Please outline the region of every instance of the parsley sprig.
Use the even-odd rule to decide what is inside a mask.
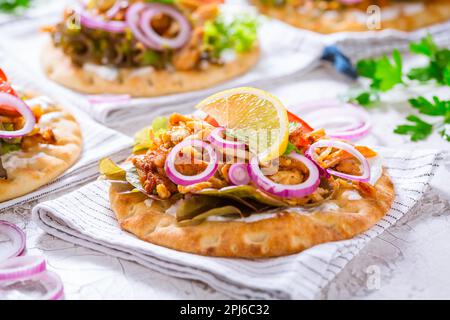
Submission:
[[[415,115],[409,115],[406,119],[411,123],[397,126],[394,131],[395,133],[403,135],[410,135],[412,141],[417,141],[426,139],[432,133],[434,128],[438,129],[439,134],[445,139],[450,142],[450,100],[443,101],[434,95],[432,102],[421,96],[420,97],[409,100],[410,105],[422,114],[435,117],[438,117],[436,122],[434,124],[427,122]]]
[[[357,62],[356,69],[359,76],[370,80],[370,84],[369,88],[356,90],[349,94],[347,99],[351,102],[354,102],[367,107],[377,105],[380,101],[380,96],[382,93],[390,90],[399,84],[408,85],[410,81],[417,81],[422,82],[434,81],[441,85],[446,85],[450,86],[450,50],[446,48],[439,48],[434,41],[431,35],[427,35],[418,42],[410,44],[409,49],[411,53],[427,56],[428,60],[428,65],[415,68],[406,73],[403,69],[402,57],[400,53],[397,49],[393,50],[391,58],[386,55],[379,58],[363,59]]]
[[[427,66],[411,69],[408,74],[407,77],[412,80],[417,80],[423,82],[429,81],[434,79],[437,83],[450,86],[450,50],[446,48],[439,48],[435,43],[430,35],[423,37],[419,43],[410,43],[410,50],[412,53],[424,55],[430,60]]]
[[[0,11],[6,12],[7,13],[11,13],[18,9],[19,8],[28,8],[30,4],[30,0],[3,0],[1,1],[0,2]]]
[[[347,95],[347,100],[368,107],[379,105],[381,95],[399,85],[408,86],[413,80],[422,83],[432,81],[440,85],[450,86],[450,50],[446,48],[439,48],[430,34],[418,41],[411,43],[409,49],[411,53],[425,56],[429,59],[426,65],[414,68],[407,72],[403,70],[402,56],[398,50],[393,50],[391,58],[386,55],[379,58],[364,59],[357,62],[356,69],[359,76],[370,80],[369,88],[354,90]],[[409,104],[421,114],[432,117],[431,123],[413,114],[406,117],[408,123],[397,126],[393,132],[403,135],[409,135],[412,141],[424,140],[436,129],[444,139],[450,142],[450,101],[442,101],[436,96],[430,101],[424,97],[420,96],[409,100]]]

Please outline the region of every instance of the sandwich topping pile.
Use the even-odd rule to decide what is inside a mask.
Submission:
[[[51,34],[52,47],[45,50],[43,58],[46,71],[54,80],[83,91],[94,91],[86,86],[81,87],[75,83],[81,77],[77,75],[69,85],[61,76],[52,75],[60,62],[50,61],[49,54],[54,59],[55,49],[62,51],[64,57],[69,58],[71,65],[69,69],[78,69],[85,73],[91,73],[111,82],[120,82],[124,88],[121,92],[132,91],[134,95],[154,95],[168,93],[161,89],[152,91],[148,90],[135,94],[136,86],[131,91],[127,82],[131,78],[136,78],[157,71],[165,76],[151,80],[165,83],[165,87],[171,87],[167,74],[189,73],[192,82],[199,82],[194,76],[199,73],[208,74],[211,69],[230,65],[235,66],[233,70],[222,70],[228,77],[232,77],[246,70],[255,64],[258,56],[257,35],[258,21],[248,14],[228,15],[223,14],[220,9],[221,0],[170,0],[166,1],[140,0],[91,0],[86,2],[79,8],[66,9],[62,22],[43,29]],[[168,91],[190,91],[193,84],[179,84]],[[99,92],[101,84],[96,84],[91,78],[91,87],[97,87]],[[208,86],[208,81],[201,79],[203,81],[195,86]],[[114,90],[105,86],[102,90],[106,92]],[[126,70],[135,71],[130,73],[124,72]]]
[[[354,145],[350,142],[329,137],[323,129],[314,129],[298,117],[286,110],[277,98],[261,90],[253,88],[236,88],[213,95],[197,105],[199,111],[192,115],[173,114],[168,118],[156,118],[150,128],[145,128],[137,134],[133,154],[124,165],[118,166],[108,159],[101,160],[100,170],[104,177],[111,182],[110,197],[112,206],[122,227],[147,241],[179,250],[208,255],[240,257],[256,257],[277,256],[298,252],[318,243],[349,238],[366,230],[382,217],[390,207],[394,193],[390,180],[383,170],[377,152],[365,146]]]

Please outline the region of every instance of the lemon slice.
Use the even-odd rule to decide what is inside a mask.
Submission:
[[[272,95],[262,90],[250,87],[241,87],[220,92],[213,95],[200,102],[196,107],[211,116],[217,121],[219,125],[227,129],[227,134],[234,136],[240,140],[246,142],[253,153],[257,154],[260,161],[269,161],[277,158],[285,152],[289,138],[289,125],[287,111],[279,99]]]

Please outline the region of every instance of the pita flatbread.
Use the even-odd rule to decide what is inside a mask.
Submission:
[[[303,13],[291,6],[270,6],[262,4],[260,0],[253,0],[254,5],[258,7],[261,12],[266,15],[286,22],[296,27],[306,29],[325,34],[338,32],[353,31],[369,31],[366,21],[369,16],[366,12],[362,11],[355,13],[355,10],[337,10],[332,12],[328,15],[324,14],[313,16],[311,12],[307,12]],[[438,23],[446,21],[450,19],[450,0],[430,0],[428,1],[423,1],[423,9],[407,11],[409,10],[400,11],[398,15],[390,17],[388,12],[397,11],[395,6],[410,5],[407,3],[386,6],[381,8],[382,18],[384,11],[385,16],[381,22],[381,29],[395,29],[405,31],[411,31]],[[417,5],[417,1],[412,3]]]
[[[38,122],[38,126],[44,129],[48,128],[52,130],[56,140],[56,144],[49,144],[39,143],[24,151],[15,151],[2,156],[3,164],[7,171],[8,175],[8,179],[4,180],[0,179],[0,202],[16,198],[29,193],[52,181],[74,164],[79,157],[82,149],[82,138],[79,125],[71,114],[64,110],[58,105],[49,104],[43,108],[44,113]]]
[[[359,193],[356,189],[341,189],[331,198],[315,208],[299,208],[279,209],[270,213],[254,214],[242,221],[207,221],[194,226],[178,226],[175,216],[165,212],[173,204],[168,201],[152,201],[141,193],[129,192],[130,187],[125,184],[113,183],[110,188],[110,201],[121,228],[134,234],[144,241],[181,251],[210,256],[249,258],[275,257],[297,253],[320,243],[349,239],[367,230],[378,222],[388,211],[394,199],[394,186],[385,171],[376,184],[376,196],[372,198]]]
[[[211,64],[205,70],[179,71],[152,70],[148,72],[140,72],[139,69],[121,69],[116,80],[109,80],[92,71],[88,71],[73,64],[68,57],[60,49],[56,48],[51,44],[48,44],[43,51],[42,62],[45,71],[49,78],[67,87],[83,93],[96,94],[128,94],[134,97],[146,97],[157,96],[203,89],[227,81],[244,73],[257,64],[260,55],[259,48],[255,47],[251,52],[238,54],[235,60],[220,66]]]

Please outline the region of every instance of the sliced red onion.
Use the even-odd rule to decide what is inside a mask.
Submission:
[[[91,95],[87,97],[87,100],[92,104],[115,103],[122,102],[126,102],[130,100],[131,96],[127,94],[122,94],[124,95]]]
[[[230,166],[228,173],[228,177],[233,184],[238,186],[243,185],[248,185],[251,180],[248,171],[248,165],[243,163],[235,163]]]
[[[128,24],[124,21],[120,21],[110,20],[108,21],[104,20],[100,17],[95,17],[86,11],[82,11],[79,13],[80,17],[80,24],[88,28],[93,29],[97,29],[102,30],[113,33],[123,33]]]
[[[64,289],[62,281],[60,277],[56,273],[49,271],[47,271],[37,276],[36,280],[37,279],[45,286],[47,290],[47,294],[42,297],[41,300],[61,300],[64,296]]]
[[[0,282],[0,300],[61,300],[64,296],[64,291],[62,282],[59,276],[53,272],[45,271],[26,279],[18,279],[14,281],[8,281]]]
[[[309,149],[306,152],[311,159],[316,162],[316,156],[315,149],[322,147],[332,147],[343,150],[351,154],[361,163],[363,173],[359,176],[352,175],[336,171],[332,169],[326,169],[329,174],[346,179],[355,181],[368,182],[370,179],[370,167],[368,162],[366,158],[355,148],[349,144],[341,141],[333,140],[319,140],[319,141],[311,145]]]
[[[306,157],[295,152],[292,152],[288,157],[301,162],[306,166],[309,171],[309,176],[303,183],[294,185],[288,185],[276,183],[264,175],[259,166],[257,157],[253,157],[250,161],[249,174],[252,180],[257,186],[265,191],[280,197],[287,198],[301,198],[313,193],[316,190],[320,183],[319,172],[315,164]]]
[[[171,6],[155,3],[147,4],[148,9],[143,12],[140,19],[140,26],[145,36],[150,39],[158,46],[153,49],[161,50],[168,48],[176,49],[182,47],[190,39],[191,27],[186,17],[181,14],[178,10]],[[161,36],[152,28],[151,23],[154,16],[160,13],[162,13],[169,16],[177,22],[179,26],[179,32],[175,38],[166,38]]]
[[[3,105],[14,108],[16,110],[21,114],[25,121],[24,125],[21,129],[14,131],[6,131],[0,130],[0,138],[16,138],[21,137],[29,133],[33,130],[36,123],[35,117],[30,108],[19,98],[10,94],[0,92],[0,106]]]
[[[200,140],[185,140],[174,147],[170,152],[166,159],[165,166],[165,171],[170,180],[175,183],[179,185],[186,186],[209,180],[215,173],[218,168],[218,162],[217,155],[212,146],[205,142]],[[196,175],[190,176],[184,175],[177,171],[175,167],[176,159],[180,151],[184,148],[190,146],[200,148],[202,152],[205,151],[207,152],[209,159],[209,163],[206,169],[202,172]]]
[[[221,127],[214,129],[208,137],[209,142],[210,141],[212,145],[221,149],[241,149],[245,150],[246,144],[242,142],[236,141],[231,141],[224,138],[225,128]]]
[[[309,154],[305,153],[305,157],[312,161],[316,166],[319,171],[320,178],[321,177],[322,177],[326,179],[330,178],[331,176],[327,171],[327,170],[322,167],[315,161],[312,158]]]
[[[191,31],[191,27],[188,20],[178,11],[174,8],[163,4],[151,3],[147,4],[141,3],[135,3],[127,10],[126,17],[127,23],[135,37],[147,47],[157,50],[163,50],[168,47],[169,48],[176,49],[182,47],[189,39]],[[151,20],[157,13],[163,13],[170,16],[170,17],[178,22],[180,31],[178,35],[174,38],[165,38],[156,33],[151,26]]]
[[[41,256],[22,256],[9,259],[0,263],[0,281],[12,281],[25,278],[29,278],[46,270],[46,264],[45,259]]]
[[[348,103],[344,103],[338,100],[319,100],[302,103],[296,108],[303,114],[305,119],[317,128],[323,127],[330,137],[341,139],[354,140],[361,138],[369,133],[371,126],[370,116],[364,109],[353,104]],[[349,123],[348,125],[342,126],[336,129],[328,128],[333,124],[339,123],[340,122]]]
[[[128,4],[128,1],[117,0],[111,8],[107,10],[106,14],[105,14],[108,18],[112,19],[113,18],[119,13],[121,9],[125,8]]]
[[[5,242],[11,242],[12,244],[6,247],[0,245],[0,262],[7,259],[22,255],[24,253],[26,241],[25,233],[21,229],[15,225],[11,223],[6,221],[0,220],[0,234],[5,236],[11,240]]]

